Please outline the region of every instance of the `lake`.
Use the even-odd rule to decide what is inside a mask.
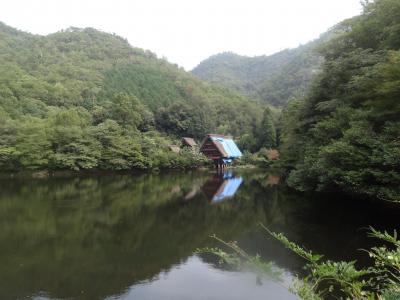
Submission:
[[[369,263],[367,255],[358,249],[374,246],[376,241],[367,237],[367,226],[372,225],[379,229],[396,228],[399,211],[375,204],[331,194],[302,195],[279,183],[279,177],[259,171],[248,170],[218,174],[212,171],[173,172],[129,175],[120,174],[40,179],[0,179],[0,299],[162,299],[167,300],[234,299],[299,299],[286,289],[294,275],[302,276],[304,262],[263,231],[258,224],[263,224],[273,231],[285,233],[290,239],[331,259],[351,260],[357,259],[362,266]],[[212,254],[196,254],[196,249],[221,245],[210,237],[214,234],[227,241],[235,241],[249,253],[261,255],[265,259],[273,262],[283,271],[280,278],[262,277],[249,270],[238,270],[220,263]]]

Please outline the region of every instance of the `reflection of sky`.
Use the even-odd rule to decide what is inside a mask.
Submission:
[[[237,300],[249,299],[250,300],[262,300],[271,299],[290,300],[299,299],[298,297],[288,292],[284,286],[288,283],[279,283],[264,279],[262,281],[262,285],[258,285],[255,274],[248,272],[240,272],[224,271],[204,262],[197,256],[193,256],[180,265],[174,267],[168,272],[160,274],[155,280],[138,284],[131,287],[122,295],[106,299],[127,299],[154,300],[158,299],[169,300],[218,300],[222,299]],[[289,281],[291,275],[285,274],[286,281]]]

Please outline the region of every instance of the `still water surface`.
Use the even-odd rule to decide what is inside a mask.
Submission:
[[[26,179],[0,179],[0,299],[157,299],[174,300],[299,299],[286,289],[294,275],[301,275],[304,262],[267,235],[259,228],[260,221],[274,231],[284,232],[289,238],[332,259],[358,259],[362,265],[368,263],[363,252],[356,250],[374,245],[375,241],[367,238],[365,228],[369,225],[387,229],[396,227],[396,212],[389,213],[382,207],[323,195],[305,196],[294,192],[279,184],[277,177],[252,170],[242,173],[217,174],[212,172],[200,172],[99,176],[74,178]],[[244,249],[275,263],[283,272],[281,278],[263,278],[248,270],[239,271],[220,264],[213,255],[195,254],[196,249],[219,245],[210,237],[213,233],[227,241],[234,240]]]

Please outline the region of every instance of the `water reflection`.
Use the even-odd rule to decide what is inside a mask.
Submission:
[[[208,173],[187,173],[183,174],[149,174],[138,176],[122,176],[86,178],[36,180],[3,180],[0,195],[0,220],[2,227],[0,234],[0,283],[0,299],[17,299],[45,293],[49,298],[74,298],[84,296],[88,299],[99,299],[120,293],[136,283],[156,279],[159,274],[168,271],[171,267],[182,264],[198,248],[208,246],[213,241],[208,237],[215,233],[223,238],[232,239],[255,227],[258,219],[263,219],[261,208],[244,198],[231,205],[227,203],[211,207],[202,193],[197,193],[190,203],[184,200],[184,196],[193,189],[199,188],[210,178]]]
[[[229,171],[224,171],[226,172],[216,174],[209,179],[205,182],[201,189],[206,196],[210,201],[210,202],[214,204],[219,202],[225,199],[233,197],[242,183],[244,178],[240,177],[236,177],[233,173]]]
[[[351,213],[356,205],[309,201],[279,185],[271,185],[269,175],[253,171],[237,175],[218,175],[202,172],[106,176],[82,178],[60,178],[33,180],[0,180],[0,299],[24,299],[36,296],[61,299],[188,299],[238,299],[242,292],[252,295],[251,299],[294,299],[282,286],[269,281],[257,286],[256,276],[224,269],[212,256],[193,256],[194,251],[198,248],[216,245],[209,235],[215,234],[225,240],[237,240],[243,248],[252,253],[259,253],[267,259],[274,261],[286,270],[286,279],[290,279],[291,273],[300,273],[303,262],[259,230],[258,223],[262,222],[273,230],[285,232],[290,238],[318,252],[326,253],[328,258],[354,259],[353,253],[368,243],[364,234],[356,230],[373,224],[380,214],[376,209],[360,211],[355,215]],[[234,195],[234,201],[220,201]],[[207,191],[218,185],[217,193]],[[217,201],[219,205],[210,205],[213,199]]]

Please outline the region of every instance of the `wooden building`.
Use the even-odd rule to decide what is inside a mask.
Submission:
[[[198,146],[196,142],[193,138],[185,137],[183,137],[182,140],[182,146],[185,147],[192,148],[190,149],[195,150],[197,147]]]
[[[175,153],[180,153],[180,149],[179,146],[171,144],[172,145],[168,145],[169,150]]]
[[[204,139],[200,147],[200,151],[206,156],[210,159],[213,160],[216,167],[224,167],[229,164],[234,160],[242,156],[241,152],[232,138],[227,136],[216,134],[208,134]]]

